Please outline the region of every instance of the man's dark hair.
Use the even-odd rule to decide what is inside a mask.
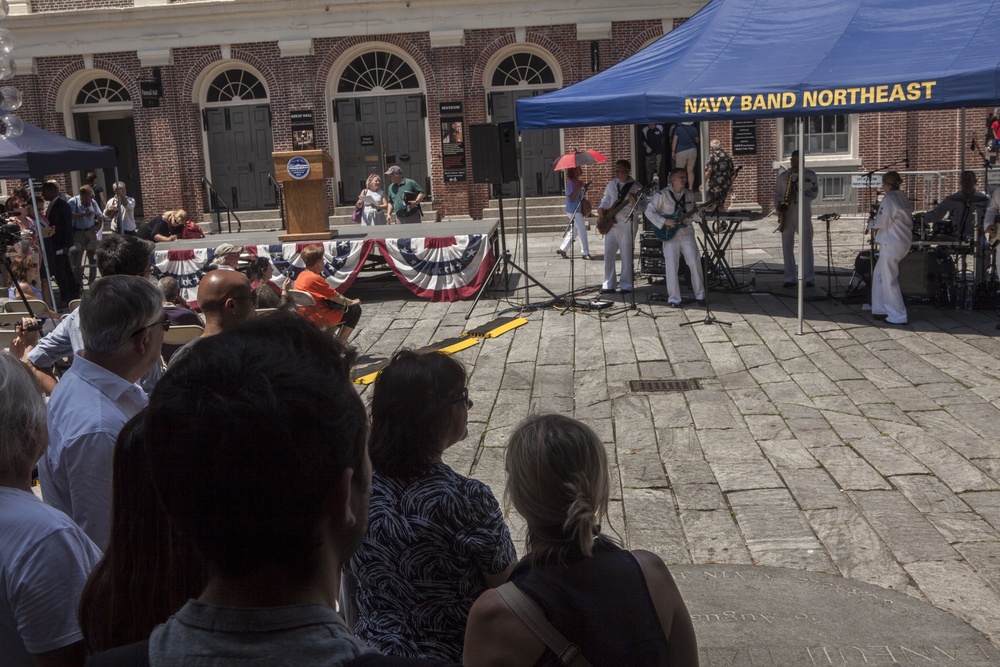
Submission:
[[[321,522],[329,513],[330,494],[346,467],[362,475],[367,427],[364,407],[348,376],[353,355],[345,346],[297,315],[280,313],[273,316],[249,320],[203,340],[165,374],[151,394],[145,429],[154,484],[168,516],[224,578],[244,578],[271,564],[306,578],[315,571],[313,563],[321,537]]]
[[[629,161],[624,159],[621,159],[616,161],[615,165],[622,167],[631,172],[631,165]]]
[[[112,234],[104,237],[98,245],[96,252],[96,263],[101,276],[118,275],[125,275],[142,276],[149,267],[152,244],[133,235]]]
[[[412,478],[421,475],[440,450],[442,435],[452,428],[452,406],[460,397],[466,381],[466,371],[458,361],[442,353],[420,353],[405,349],[396,353],[385,368],[380,372],[373,388],[371,403],[371,431],[369,439],[369,449],[373,469],[381,474],[396,478]]]

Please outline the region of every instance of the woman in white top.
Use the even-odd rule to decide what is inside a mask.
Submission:
[[[387,204],[384,199],[384,193],[381,187],[381,177],[374,173],[369,175],[366,184],[366,189],[361,190],[355,207],[362,208],[361,224],[366,226],[387,224],[386,209]]]

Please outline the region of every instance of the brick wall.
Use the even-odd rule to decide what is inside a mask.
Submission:
[[[231,58],[258,71],[269,91],[275,151],[291,149],[289,109],[313,109],[317,146],[330,148],[330,100],[326,85],[331,71],[348,49],[364,43],[387,43],[404,52],[427,84],[427,141],[435,205],[440,214],[480,217],[488,201],[488,186],[473,183],[470,147],[467,140],[467,183],[445,184],[441,165],[440,102],[462,101],[465,126],[487,121],[485,71],[490,58],[516,41],[513,29],[466,30],[463,46],[431,48],[428,33],[314,39],[313,55],[282,58],[275,41],[231,45]],[[94,58],[94,68],[109,72],[129,89],[140,157],[141,184],[147,216],[181,206],[193,213],[204,209],[205,199],[201,178],[207,173],[202,118],[196,86],[202,73],[222,60],[220,47],[173,48],[172,65],[159,68],[165,92],[159,108],[141,108],[138,81],[152,79],[153,69],[141,67],[135,52],[102,54]],[[958,110],[861,115],[859,120],[860,156],[864,170],[879,167],[903,156],[909,159],[901,167],[911,170],[958,170],[962,149],[970,166],[979,165],[979,156],[967,149],[973,137],[982,144],[987,109],[968,110],[967,133],[959,138]],[[56,101],[63,83],[83,69],[82,57],[39,58],[35,75],[16,76],[13,84],[25,94],[21,117],[59,134],[65,133],[65,118]],[[776,121],[760,119],[757,123],[757,155],[733,157],[743,169],[734,186],[730,202],[758,202],[765,211],[770,210],[775,173]],[[577,41],[575,25],[528,27],[524,40],[534,48],[546,51],[559,70],[565,87],[591,76],[591,41]],[[611,165],[616,158],[635,159],[633,126],[565,129],[561,134],[564,148],[595,148],[610,157],[610,163],[587,168],[585,177],[601,185],[611,178]],[[611,39],[597,40],[600,71],[627,57],[663,33],[661,21],[621,21],[612,25]],[[716,138],[731,152],[731,123],[711,122],[705,139]],[[42,12],[82,5],[66,0],[34,0]],[[108,0],[86,0],[84,7],[125,6]],[[915,184],[910,195],[920,200],[926,194],[922,183]],[[328,204],[336,205],[336,183],[329,182]],[[955,176],[948,176],[944,194],[958,189]],[[59,176],[67,189],[69,179]]]

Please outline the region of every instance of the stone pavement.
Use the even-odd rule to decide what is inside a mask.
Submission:
[[[514,425],[531,412],[548,411],[570,414],[592,426],[606,444],[613,469],[612,518],[605,530],[617,534],[628,547],[652,549],[669,564],[765,565],[830,573],[900,591],[959,616],[1000,645],[1000,453],[994,438],[1000,431],[1000,344],[996,313],[910,306],[908,327],[892,327],[872,319],[857,303],[807,302],[804,335],[799,335],[794,299],[765,294],[711,292],[713,311],[733,326],[700,323],[704,313],[693,305],[676,311],[648,298],[665,288],[639,279],[636,292],[638,311],[563,311],[550,308],[526,313],[527,325],[455,355],[470,369],[470,436],[447,452],[445,460],[459,471],[487,482],[499,498],[504,488],[504,444]],[[349,294],[361,297],[365,311],[354,342],[364,352],[386,356],[403,346],[418,347],[462,332],[523,304],[523,292],[482,300],[469,323],[463,318],[471,303],[435,304],[417,300],[398,287],[357,286]],[[746,224],[733,243],[732,265],[756,268],[759,288],[782,280],[765,269],[780,267],[780,241],[767,221]],[[532,234],[527,269],[556,293],[569,290],[571,263],[554,255],[559,234]],[[841,285],[846,285],[861,241],[861,222],[840,221],[832,242]],[[698,379],[701,389],[679,393],[632,393],[629,380]],[[602,263],[575,260],[575,287],[599,287]],[[817,268],[826,267],[823,226],[817,223]],[[523,522],[511,513],[510,525],[523,552]],[[600,238],[591,230],[592,253],[600,254]],[[531,289],[531,301],[542,301],[541,290]]]

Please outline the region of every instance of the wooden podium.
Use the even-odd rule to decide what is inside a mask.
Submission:
[[[336,237],[336,230],[329,229],[328,210],[325,187],[327,179],[333,176],[333,161],[325,150],[314,150],[273,152],[276,179],[283,184],[283,189],[287,231],[278,237],[280,242],[291,242],[317,240],[328,240]]]

